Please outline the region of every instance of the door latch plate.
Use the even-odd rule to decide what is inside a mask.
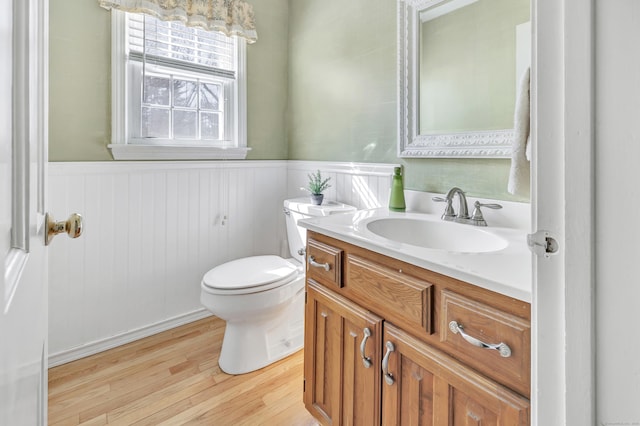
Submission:
[[[559,249],[559,245],[556,239],[552,237],[548,231],[541,230],[531,234],[527,234],[527,244],[530,250],[535,254],[539,256],[543,256],[547,258],[557,253]]]

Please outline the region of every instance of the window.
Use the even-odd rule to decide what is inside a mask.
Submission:
[[[113,10],[112,15],[113,24],[112,59],[113,98],[112,103],[112,142],[109,146],[115,159],[241,159],[246,157],[246,78],[244,70],[245,41],[238,38],[185,26],[179,22],[165,22],[147,15],[126,13]]]

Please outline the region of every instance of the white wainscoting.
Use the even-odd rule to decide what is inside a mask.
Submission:
[[[222,162],[123,162],[49,163],[49,210],[57,220],[63,220],[72,212],[83,214],[85,227],[83,234],[77,241],[62,235],[56,237],[49,248],[49,365],[54,366],[89,355],[207,316],[199,302],[201,276],[210,268],[231,259],[258,254],[286,254],[287,249],[282,202],[286,197],[298,197],[304,194],[299,188],[306,185],[308,173],[320,169],[324,175],[332,177],[332,186],[325,196],[363,209],[387,205],[393,165],[291,161],[226,161]]]
[[[234,258],[252,255],[279,253],[285,241],[282,208],[286,185],[286,161],[263,161],[258,162],[120,162],[98,163],[50,163],[49,168],[50,212],[60,221],[73,211],[82,214],[85,221],[83,235],[75,241],[62,235],[55,238],[50,247],[50,337],[49,341],[50,365],[60,364],[127,341],[154,333],[206,315],[199,302],[201,276],[216,265]]]

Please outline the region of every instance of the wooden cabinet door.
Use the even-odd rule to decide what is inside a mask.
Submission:
[[[529,425],[529,401],[525,398],[470,369],[444,353],[421,342],[389,323],[385,323],[383,339],[385,354],[383,361],[382,402],[382,425],[413,425],[456,426],[484,425],[509,426]]]
[[[304,400],[306,408],[325,425],[359,425],[368,426],[380,424],[380,375],[382,320],[368,311],[323,287],[309,279],[307,283],[307,296],[305,308]],[[368,362],[363,361],[362,352]]]

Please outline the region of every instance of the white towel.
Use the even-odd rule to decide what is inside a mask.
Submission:
[[[523,193],[525,188],[528,188],[530,184],[530,164],[526,153],[529,139],[530,125],[530,70],[528,67],[521,77],[516,100],[514,118],[514,139],[512,148],[511,163],[508,186],[508,192],[512,194]]]

